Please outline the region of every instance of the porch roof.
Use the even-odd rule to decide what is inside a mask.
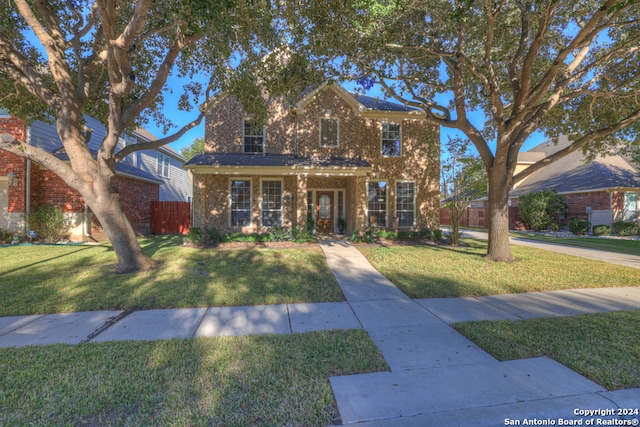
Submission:
[[[372,170],[371,164],[361,159],[339,158],[334,157],[328,158],[319,158],[297,157],[292,155],[234,153],[211,153],[198,155],[185,164],[185,168],[191,169],[193,173],[214,174],[283,175],[296,175],[300,174],[315,175],[363,176]]]

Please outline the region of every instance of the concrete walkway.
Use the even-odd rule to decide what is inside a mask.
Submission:
[[[330,380],[344,424],[356,424],[360,427],[397,426],[487,426],[510,425],[562,425],[560,419],[592,424],[605,426],[607,420],[621,420],[613,410],[617,408],[640,408],[640,389],[610,392],[556,362],[546,358],[499,362],[450,327],[453,322],[488,319],[512,319],[568,315],[640,308],[640,287],[575,290],[468,298],[453,298],[412,300],[372,267],[359,251],[344,241],[327,239],[320,242],[328,263],[348,302],[332,303],[130,311],[109,311],[6,317],[0,317],[0,347],[61,343],[73,344],[118,340],[150,340],[186,337],[308,332],[314,330],[364,328],[378,347],[391,368],[390,372],[334,377]],[[626,419],[639,419],[636,414]],[[582,415],[589,410],[599,412]]]
[[[584,423],[591,419],[604,421],[617,418],[615,411],[602,416],[576,415],[576,409],[608,409],[640,406],[640,389],[607,392],[604,388],[550,359],[544,358],[499,362],[447,325],[459,320],[502,319],[566,315],[626,308],[640,308],[640,287],[628,288],[566,291],[472,298],[411,300],[370,265],[361,253],[347,243],[338,241],[320,241],[327,260],[357,318],[376,344],[391,368],[390,372],[334,377],[330,380],[344,424],[356,424],[360,427],[391,426],[471,426],[527,425],[524,420],[553,420],[557,426],[565,419]]]

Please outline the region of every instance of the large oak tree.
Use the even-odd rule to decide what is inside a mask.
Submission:
[[[513,259],[508,240],[508,194],[514,183],[567,154],[582,149],[592,153],[609,149],[612,145],[638,138],[640,111],[639,74],[640,54],[640,4],[634,0],[355,0],[329,0],[325,2],[301,1],[288,11],[292,22],[298,22],[295,40],[311,52],[319,67],[330,65],[336,75],[358,80],[365,86],[378,83],[392,98],[424,110],[429,120],[444,127],[458,129],[474,144],[487,169],[489,182],[489,226],[488,259],[508,261]],[[534,131],[542,131],[553,138],[566,133],[574,143],[514,176],[518,152]],[[484,120],[474,120],[474,113],[482,113]]]
[[[0,149],[28,158],[54,172],[68,185],[80,193],[103,227],[113,246],[121,273],[147,269],[154,264],[142,251],[135,234],[120,205],[120,196],[113,186],[116,164],[133,151],[156,148],[175,140],[202,120],[210,96],[218,90],[230,91],[248,99],[257,94],[256,78],[253,71],[278,64],[265,55],[278,39],[273,26],[269,2],[258,0],[134,0],[15,0],[4,2],[0,12],[0,106],[28,123],[37,119],[54,122],[70,162],[64,162],[47,152],[7,135],[1,136]],[[122,132],[143,126],[151,120],[162,125],[167,133],[172,129],[174,133],[157,141],[140,143],[118,150],[118,140]],[[183,91],[178,105],[166,106],[170,109],[193,110],[193,121],[177,129],[163,111],[165,95],[172,90]],[[92,134],[82,121],[85,113],[102,120],[108,131],[96,155],[86,146]],[[176,81],[182,81],[181,87],[175,87]]]

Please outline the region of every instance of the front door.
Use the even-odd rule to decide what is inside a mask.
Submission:
[[[333,200],[333,192],[326,192],[318,191],[316,194],[316,218],[317,230],[324,233],[333,232],[334,221],[333,216],[334,207]]]

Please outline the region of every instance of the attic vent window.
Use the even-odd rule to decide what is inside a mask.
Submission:
[[[320,118],[320,147],[338,147],[339,135],[339,122],[337,118]]]

